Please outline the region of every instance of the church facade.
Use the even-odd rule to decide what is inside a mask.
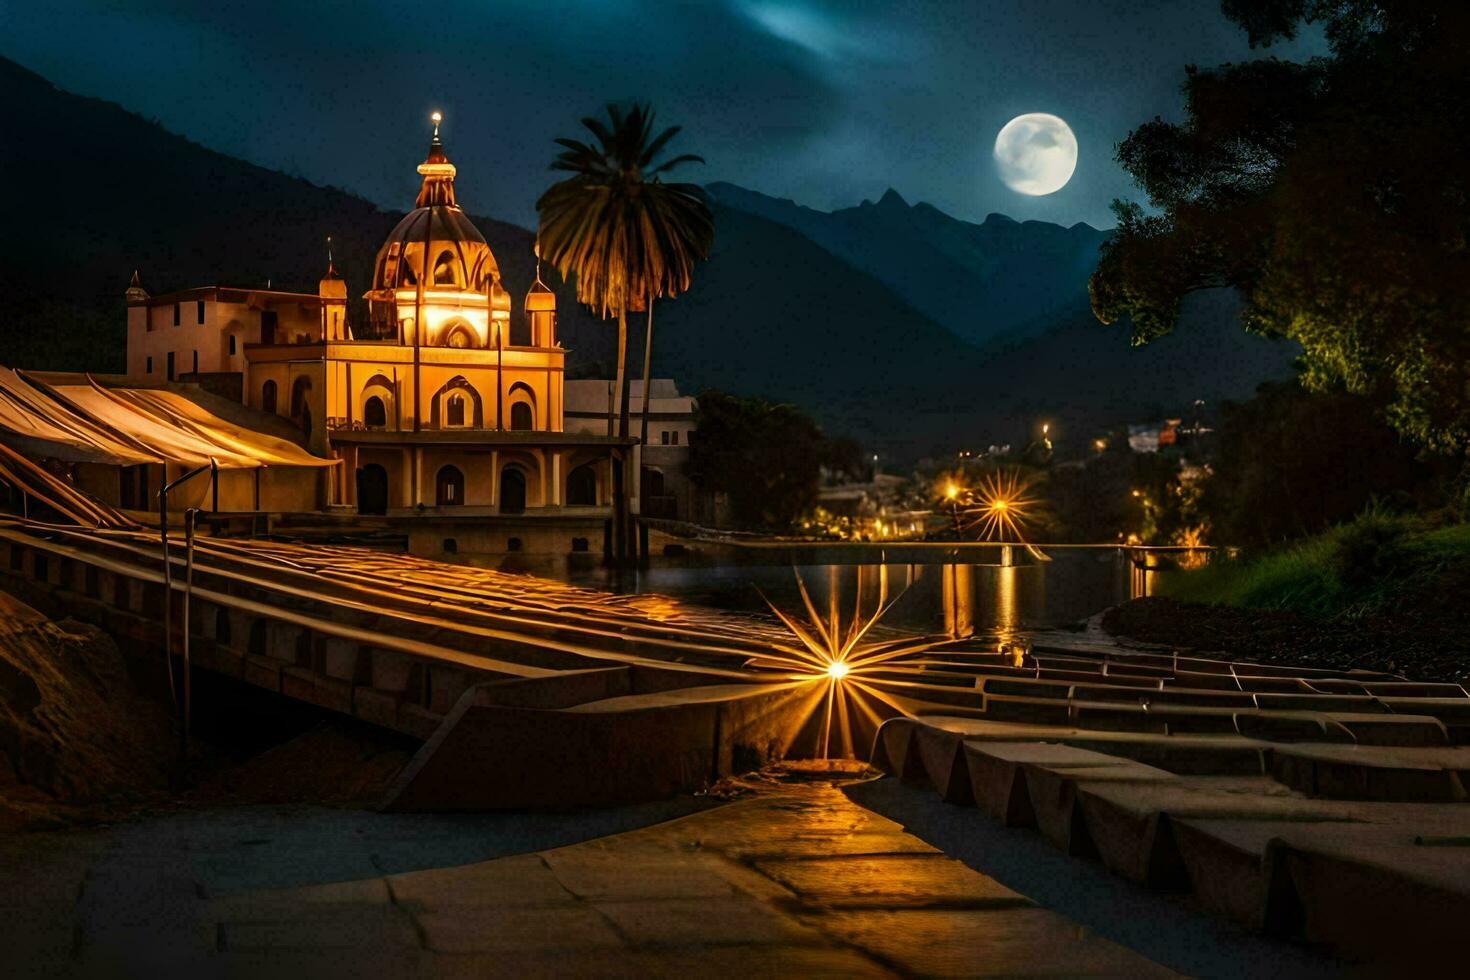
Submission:
[[[611,468],[630,458],[628,442],[599,433],[566,431],[564,397],[566,352],[557,340],[555,296],[538,278],[523,300],[525,313],[512,329],[512,302],[491,249],[455,200],[455,166],[447,159],[436,124],[428,154],[417,169],[423,181],[413,210],[402,218],[377,253],[367,300],[367,323],[347,325],[347,285],[329,264],[316,296],[229,290],[223,296],[244,305],[217,311],[192,296],[160,297],[164,310],[136,284],[130,289],[129,374],[157,381],[177,357],[145,348],[178,319],[219,319],[224,330],[208,330],[204,363],[241,372],[240,397],[248,406],[294,420],[314,454],[342,461],[323,481],[320,506],[326,510],[407,518],[413,551],[562,551],[601,550],[603,524],[611,510]]]

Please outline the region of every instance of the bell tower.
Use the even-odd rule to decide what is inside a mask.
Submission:
[[[550,348],[557,346],[555,331],[556,301],[555,295],[540,279],[540,255],[538,238],[535,246],[536,262],[536,278],[525,299],[525,310],[530,323],[530,340],[533,347]]]
[[[327,269],[319,284],[318,295],[321,301],[321,337],[327,341],[339,341],[348,339],[347,316],[347,294],[345,282],[335,269],[332,252],[332,240],[330,235],[327,239]]]

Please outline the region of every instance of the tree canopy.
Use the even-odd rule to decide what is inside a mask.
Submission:
[[[1247,329],[1292,337],[1303,346],[1302,380],[1309,388],[1375,395],[1393,427],[1420,446],[1463,454],[1470,445],[1470,172],[1461,144],[1470,126],[1470,6],[1401,0],[1223,0],[1222,9],[1260,47],[1293,36],[1303,24],[1321,25],[1330,53],[1299,64],[1268,57],[1209,69],[1186,68],[1183,122],[1152,120],[1135,129],[1118,147],[1117,158],[1147,196],[1150,210],[1135,202],[1115,201],[1118,229],[1105,246],[1090,285],[1094,312],[1104,323],[1129,318],[1135,344],[1145,344],[1175,327],[1183,297],[1193,290],[1232,287],[1244,297]]]
[[[563,137],[555,140],[562,148],[551,169],[571,174],[548,189],[537,202],[542,253],[565,277],[575,278],[579,300],[606,317],[642,307],[649,299],[684,292],[690,285],[695,262],[707,258],[713,242],[713,224],[702,187],[689,183],[664,183],[663,178],[679,166],[704,160],[693,153],[660,159],[682,127],[672,126],[654,134],[655,115],[651,108],[637,103],[626,109],[612,103],[606,107],[607,120],[587,116],[581,122],[594,136],[593,144]]]
[[[691,434],[687,474],[703,489],[728,494],[732,517],[743,527],[784,529],[816,503],[822,462],[828,455],[826,440],[815,422],[793,405],[772,403],[758,398],[743,398],[708,389],[697,396],[696,429]]]

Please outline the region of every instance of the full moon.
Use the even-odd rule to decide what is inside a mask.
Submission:
[[[1043,113],[1028,113],[1014,118],[1001,129],[995,141],[994,156],[1001,179],[1013,190],[1031,196],[1040,196],[1054,193],[1066,185],[1075,171],[1078,154],[1078,145],[1074,134],[1065,121],[1054,115]]]

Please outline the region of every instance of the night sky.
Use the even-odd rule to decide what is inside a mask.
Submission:
[[[988,213],[1108,227],[1110,199],[1137,194],[1112,159],[1113,146],[1131,127],[1155,115],[1177,118],[1184,64],[1209,65],[1252,56],[1242,34],[1219,15],[1218,0],[1033,0],[876,3],[857,0],[622,0],[269,3],[47,0],[43,3],[0,2],[0,53],[78,93],[106,98],[216,150],[356,192],[396,212],[412,204],[432,108],[445,111],[444,138],[460,172],[460,201],[470,209],[530,226],[558,135],[580,136],[578,119],[610,100],[651,99],[664,123],[685,125],[675,149],[704,154],[709,165],[688,169],[687,180],[725,180],[822,209],[849,206],[893,186],[911,202],[927,201],[958,217],[979,221]],[[1012,116],[1047,111],[1068,120],[1080,144],[1078,169],[1068,186],[1048,197],[1028,197],[1007,189],[996,176],[990,153],[997,132]],[[1321,43],[1312,37],[1274,50],[1298,58]]]

